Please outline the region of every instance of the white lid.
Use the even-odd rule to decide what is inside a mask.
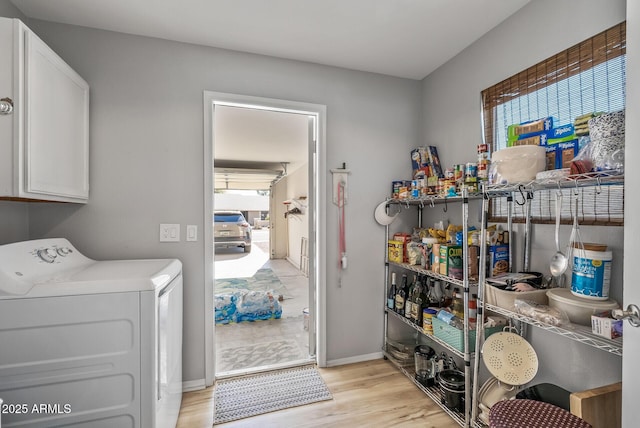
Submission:
[[[583,307],[589,307],[598,310],[606,310],[615,309],[619,307],[618,303],[612,299],[600,300],[596,300],[580,297],[572,294],[570,288],[552,288],[547,291],[547,296],[561,303],[576,305]]]

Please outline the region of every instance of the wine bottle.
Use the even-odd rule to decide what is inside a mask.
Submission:
[[[457,317],[461,319],[464,319],[464,304],[462,298],[462,296],[457,288],[454,289],[454,294],[452,306],[452,313]]]
[[[394,271],[391,276],[391,284],[388,295],[387,302],[387,308],[393,310],[395,307],[395,298],[397,291],[396,278],[396,274]]]
[[[404,315],[405,303],[406,298],[406,294],[408,290],[408,279],[406,274],[402,274],[401,286],[397,290],[395,298],[395,310],[399,315]]]
[[[422,280],[419,279],[419,285],[415,291],[415,298],[413,301],[413,305],[414,313],[412,314],[413,318],[413,322],[419,326],[422,326],[423,322],[423,309],[428,308],[428,301],[426,287],[426,278],[422,278]]]
[[[413,291],[415,287],[417,279],[417,275],[414,275],[413,281],[410,286],[406,294],[405,301],[405,309],[404,313],[405,317],[406,318],[410,320],[412,316],[412,306],[413,304],[412,299],[413,295]]]

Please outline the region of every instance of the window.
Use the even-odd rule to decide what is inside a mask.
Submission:
[[[507,127],[513,124],[550,116],[554,117],[554,126],[572,124],[576,117],[590,112],[610,112],[625,108],[626,59],[626,22],[622,22],[495,85],[482,91],[484,130],[484,137],[492,152],[507,147]],[[599,186],[597,190],[585,188],[579,190],[582,201],[589,201],[590,207],[580,207],[579,213],[587,224],[622,224],[623,208],[623,186]],[[537,222],[552,221],[554,215],[553,204],[555,191],[550,191],[548,195],[542,194],[533,204],[532,217]],[[491,206],[491,221],[505,221],[507,213],[506,202],[498,199]],[[516,209],[514,221],[525,214]],[[562,210],[570,217],[573,213]],[[578,190],[566,191],[578,194]]]

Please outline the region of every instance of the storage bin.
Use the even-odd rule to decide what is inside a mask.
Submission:
[[[432,323],[435,336],[454,348],[461,352],[464,352],[464,334],[463,330],[459,330],[456,328],[433,316]],[[469,352],[475,352],[475,344],[476,330],[472,328],[469,332]],[[489,337],[492,334],[502,330],[505,326],[495,326],[497,327],[485,328],[485,338]]]
[[[515,299],[531,301],[539,304],[548,305],[547,289],[543,289],[523,292],[511,291],[506,291],[496,287],[488,283],[485,283],[485,288],[484,301],[488,304],[512,311],[516,312],[514,304]]]

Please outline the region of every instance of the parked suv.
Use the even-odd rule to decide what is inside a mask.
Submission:
[[[252,230],[250,225],[240,211],[214,211],[214,239],[215,247],[232,247],[236,246],[243,247],[245,253],[251,252],[252,236]]]

